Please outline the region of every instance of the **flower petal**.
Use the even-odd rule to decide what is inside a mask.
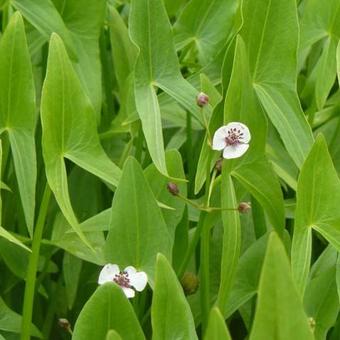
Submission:
[[[130,288],[122,287],[123,291],[127,298],[133,298],[135,296],[135,292],[134,290]]]
[[[112,282],[115,275],[119,274],[120,271],[118,265],[114,264],[106,264],[102,269],[99,276],[98,283],[99,284],[101,285],[107,282]]]
[[[227,135],[227,133],[226,126],[223,126],[216,130],[216,131],[213,138],[213,142],[212,149],[214,150],[218,150],[218,151],[222,150],[226,147],[226,143],[225,138]]]
[[[235,145],[231,145],[226,147],[223,152],[223,158],[228,159],[232,159],[241,157],[244,153],[248,150],[249,146],[248,144],[239,144]]]
[[[125,268],[124,271],[124,272],[128,272],[127,273],[130,278],[130,275],[134,275],[137,271],[133,266],[129,266]]]
[[[145,272],[141,271],[131,275],[129,275],[130,284],[138,291],[142,291],[146,287],[147,283],[148,280],[147,275]]]
[[[231,122],[226,125],[226,129],[227,131],[231,129],[236,129],[237,131],[240,130],[243,134],[240,138],[240,140],[244,143],[249,143],[251,136],[250,132],[248,128],[245,124],[238,122]]]

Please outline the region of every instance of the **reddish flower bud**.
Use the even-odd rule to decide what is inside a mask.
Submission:
[[[250,202],[241,202],[238,207],[238,211],[241,213],[246,213],[251,209],[251,205]]]
[[[202,92],[200,92],[197,97],[196,100],[198,106],[202,107],[208,104],[209,102],[209,96],[206,94]]]
[[[167,188],[170,193],[175,196],[177,196],[179,194],[179,190],[178,186],[174,183],[173,182],[169,182],[167,185]]]
[[[198,277],[194,274],[189,272],[186,272],[183,276],[181,280],[181,284],[183,288],[185,295],[190,295],[194,294],[197,290],[199,286],[199,281]]]

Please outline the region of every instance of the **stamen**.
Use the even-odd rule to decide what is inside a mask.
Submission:
[[[243,134],[240,130],[238,130],[235,128],[228,130],[228,135],[225,139],[227,145],[234,145],[239,144],[241,143],[240,138]]]
[[[120,286],[126,288],[131,288],[129,277],[127,272],[123,271],[118,274],[117,273],[113,279],[114,283],[115,282]]]

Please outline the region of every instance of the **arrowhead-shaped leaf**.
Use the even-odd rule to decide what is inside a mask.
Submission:
[[[124,165],[122,177],[114,196],[112,207],[111,223],[105,247],[107,262],[116,263],[122,267],[131,265],[147,273],[152,283],[154,278],[155,265],[157,253],[161,252],[170,259],[173,239],[166,225],[159,207],[152,191],[144,176],[142,169],[135,159],[129,158]]]
[[[12,17],[4,34],[0,42],[0,133],[5,130],[8,134],[12,152],[16,174],[19,186],[20,195],[27,225],[31,237],[33,232],[35,201],[36,169],[36,157],[34,136],[36,119],[35,94],[31,62],[26,40],[24,24],[21,15],[17,12]]]
[[[272,233],[269,238],[267,250],[264,261],[260,281],[254,322],[250,336],[250,340],[277,339],[283,339],[310,340],[314,339],[313,335],[303,308],[302,301],[297,291],[291,276],[289,261],[284,247],[276,233]]]
[[[171,26],[162,0],[133,0],[131,4],[130,21],[130,34],[133,41],[139,49],[139,53],[135,67],[135,97],[137,110],[142,123],[143,130],[151,157],[154,163],[161,173],[167,175],[165,160],[160,108],[156,92],[155,86],[160,88],[171,96],[193,114],[197,119],[203,123],[202,117],[199,108],[196,104],[196,98],[198,91],[183,78],[181,74],[172,36]]]
[[[108,332],[112,329],[116,330],[120,334],[124,334],[124,339],[131,340],[141,340],[145,339],[144,335],[137,318],[131,305],[120,287],[113,283],[106,283],[106,284],[98,288],[92,296],[87,302],[80,313],[75,326],[72,338],[74,340],[82,340],[86,339],[93,340],[105,340]]]
[[[292,266],[294,277],[301,293],[304,291],[308,276],[311,257],[312,237],[312,228],[321,234],[340,252],[340,212],[339,208],[340,196],[340,181],[328,151],[326,142],[323,136],[319,135],[310,153],[303,166],[298,180],[297,199],[293,240],[292,247]]]
[[[64,157],[69,159],[81,167],[113,185],[117,185],[121,171],[109,158],[105,153],[100,144],[96,128],[96,122],[94,110],[82,87],[70,61],[61,38],[54,33],[51,38],[46,77],[43,87],[41,105],[41,114],[43,133],[42,140],[45,165],[48,182],[64,215],[70,224],[78,233],[80,237],[84,238],[71,205],[68,191],[67,178]]]
[[[173,270],[167,260],[163,255],[159,254],[157,257],[157,261],[154,292],[151,311],[153,334],[152,340],[175,339],[197,339],[193,317],[191,313],[190,307],[184,295],[183,290]]]

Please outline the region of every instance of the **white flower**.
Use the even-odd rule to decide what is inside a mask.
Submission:
[[[223,158],[230,159],[241,157],[249,148],[249,143],[251,136],[249,130],[247,126],[239,122],[232,122],[224,126],[223,126],[216,130],[213,139],[213,150],[223,150]]]
[[[147,281],[147,274],[144,272],[139,272],[132,266],[128,266],[121,272],[117,264],[106,264],[101,271],[99,276],[98,283],[101,285],[107,282],[114,282],[120,286],[123,290],[127,298],[133,298],[135,295],[135,291],[142,291],[146,287]]]

